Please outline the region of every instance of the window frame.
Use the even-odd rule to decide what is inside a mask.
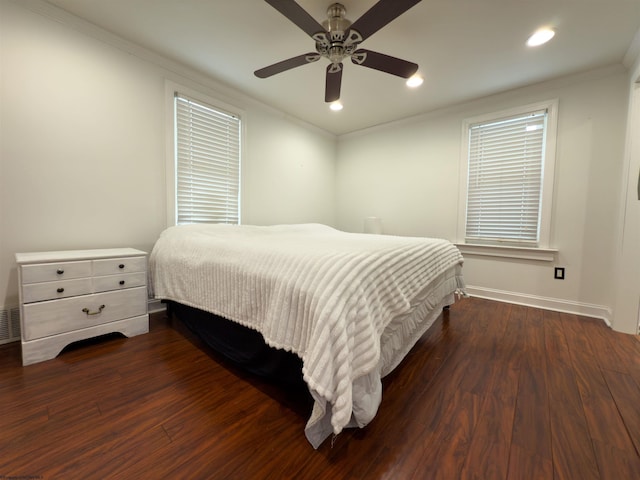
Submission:
[[[462,126],[462,144],[460,161],[458,222],[457,235],[458,239],[457,244],[463,251],[471,254],[551,261],[558,250],[551,247],[551,231],[553,198],[554,194],[557,132],[558,99],[544,101],[498,111],[464,119]],[[469,150],[470,126],[482,123],[489,123],[509,118],[526,115],[541,110],[547,110],[546,129],[546,140],[544,148],[544,157],[542,183],[542,191],[539,217],[539,238],[537,243],[519,243],[499,240],[476,242],[466,239],[466,226],[469,168]]]
[[[166,179],[166,218],[167,226],[177,226],[177,161],[176,138],[176,128],[175,121],[176,117],[175,102],[176,93],[226,113],[236,116],[240,119],[239,172],[238,185],[239,189],[238,206],[238,224],[242,224],[242,203],[243,181],[242,168],[244,157],[244,144],[245,132],[244,111],[235,106],[226,103],[192,88],[171,81],[165,80],[165,91],[166,147],[165,175]]]

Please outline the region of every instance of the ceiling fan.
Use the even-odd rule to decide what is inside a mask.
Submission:
[[[331,61],[326,70],[325,102],[336,102],[340,97],[343,64],[343,60],[349,57],[353,63],[408,79],[418,71],[418,64],[373,51],[359,48],[359,44],[416,4],[422,0],[380,0],[352,24],[345,16],[347,10],[341,3],[333,3],[327,10],[328,19],[321,25],[297,3],[293,0],[264,0],[299,27],[316,42],[316,51],[287,59],[255,71],[255,75],[260,78],[266,78],[293,68],[315,62],[324,57]]]

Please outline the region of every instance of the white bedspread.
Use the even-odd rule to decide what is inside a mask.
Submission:
[[[457,248],[447,240],[347,233],[319,224],[273,226],[189,225],[168,228],[161,234],[150,256],[150,287],[155,298],[172,300],[220,315],[260,332],[268,345],[294,352],[302,359],[304,378],[315,400],[314,410],[305,430],[307,437],[315,448],[332,432],[337,434],[346,426],[364,426],[374,417],[381,399],[381,373],[391,363],[398,364],[399,358],[381,360],[381,337],[393,319],[409,318],[416,308],[416,300],[429,295],[427,287],[441,289],[432,302],[436,304],[463,286],[460,270],[463,259]],[[413,344],[406,347],[398,355],[403,356]]]

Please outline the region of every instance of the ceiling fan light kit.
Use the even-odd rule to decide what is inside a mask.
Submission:
[[[255,71],[256,77],[265,78],[301,66],[318,61],[322,56],[330,61],[326,69],[325,102],[330,103],[339,101],[342,80],[343,62],[346,58],[350,58],[353,64],[363,66],[407,79],[415,75],[419,67],[415,63],[373,51],[358,48],[359,44],[413,6],[422,0],[380,0],[352,24],[346,17],[346,8],[341,3],[334,3],[328,7],[326,20],[321,25],[293,0],[264,0],[295,24],[314,40],[316,52],[306,53],[274,64]]]

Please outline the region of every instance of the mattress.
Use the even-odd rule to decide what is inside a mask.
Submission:
[[[439,314],[442,307],[454,302],[454,293],[464,287],[461,254],[449,241],[439,239],[346,233],[320,224],[262,226],[212,225],[171,226],[161,234],[150,255],[150,289],[153,297],[173,301],[224,317],[260,333],[267,345],[294,353],[301,359],[303,377],[314,400],[313,410],[305,428],[307,439],[316,449],[330,434],[338,434],[346,427],[363,427],[374,418],[381,400],[381,378],[395,367]]]

